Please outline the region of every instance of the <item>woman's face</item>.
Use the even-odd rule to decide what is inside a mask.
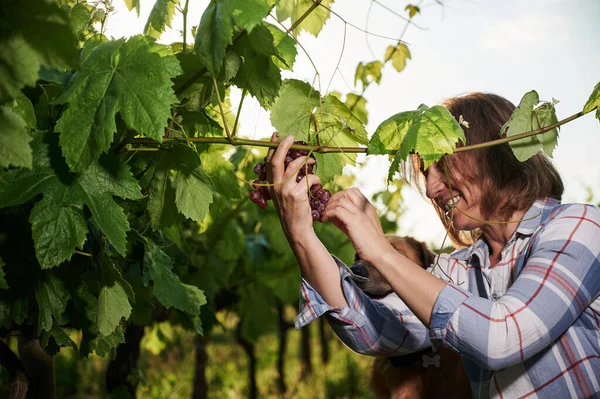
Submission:
[[[483,223],[475,219],[484,220],[480,207],[481,189],[476,183],[471,182],[466,179],[457,171],[448,171],[448,176],[450,180],[449,185],[443,166],[436,162],[423,172],[426,179],[426,193],[427,197],[438,205],[442,210],[446,211],[446,216],[453,221],[454,228],[458,230],[465,230],[469,231],[481,227]]]

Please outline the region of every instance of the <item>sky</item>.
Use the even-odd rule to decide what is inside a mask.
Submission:
[[[370,85],[365,95],[369,117],[367,130],[371,135],[382,121],[399,112],[415,109],[422,103],[431,106],[458,94],[476,91],[490,92],[504,96],[516,105],[527,91],[536,90],[542,101],[560,100],[556,108],[559,120],[580,111],[600,79],[600,0],[511,0],[495,1],[473,0],[421,0],[421,13],[415,17],[402,38],[408,45],[412,56],[404,70],[398,74],[390,64],[383,69],[383,77],[379,85]],[[361,86],[354,86],[354,73],[358,63],[382,60],[386,47],[395,44],[407,24],[398,14],[406,16],[405,5],[411,3],[395,0],[336,0],[331,9],[340,16],[332,15],[317,38],[303,32],[297,39],[311,59],[300,50],[293,71],[284,73],[284,77],[313,82],[315,77],[314,63],[319,73],[320,91],[359,92]],[[600,148],[600,124],[592,113],[562,126],[553,159],[565,183],[563,202],[586,202],[591,189],[596,203],[600,201],[600,158],[594,149]],[[399,235],[411,235],[438,248],[443,240],[444,230],[430,203],[408,186],[402,190],[405,211],[401,217]],[[360,156],[358,168],[347,167],[344,172],[358,176],[354,184],[368,197],[384,189],[389,162],[386,156]],[[117,11],[109,17],[105,34],[117,38],[142,33],[154,0],[141,0],[140,17],[126,9],[122,0],[112,0]],[[274,129],[269,122],[269,113],[248,97],[242,107],[239,135],[253,138],[268,137]],[[188,26],[197,25],[208,0],[192,0],[188,16]],[[160,42],[167,43],[181,40],[181,16],[176,14],[172,29],[162,35]],[[239,92],[232,92],[232,104],[239,102]]]

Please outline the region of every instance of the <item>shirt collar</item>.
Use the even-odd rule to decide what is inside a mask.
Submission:
[[[531,235],[536,230],[548,213],[547,211],[561,202],[552,198],[544,198],[546,199],[536,200],[525,213],[511,240],[516,236],[516,233],[523,235]],[[483,238],[480,238],[471,246],[455,252],[452,256],[459,260],[466,261],[472,258],[472,256],[477,255],[482,263],[484,262],[485,256],[488,250],[487,244]]]
[[[547,198],[535,201],[525,214],[516,230],[517,233],[524,235],[531,235],[539,226],[548,213],[547,210],[555,206],[561,202],[559,200],[552,198]]]

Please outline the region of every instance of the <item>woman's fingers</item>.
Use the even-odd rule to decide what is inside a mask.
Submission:
[[[293,136],[289,136],[282,140],[281,140],[277,148],[269,159],[270,159],[268,170],[270,169],[270,172],[273,184],[279,184],[283,177],[285,170],[285,166],[284,161],[287,153],[290,147],[292,146],[294,138]]]

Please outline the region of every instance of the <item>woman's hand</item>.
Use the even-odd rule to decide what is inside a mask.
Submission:
[[[303,156],[291,161],[286,168],[284,163],[286,155],[294,140],[293,136],[289,136],[280,142],[276,150],[270,149],[267,156],[267,182],[273,184],[269,188],[271,196],[280,218],[283,229],[288,239],[301,239],[307,233],[314,233],[311,211],[308,194],[309,187],[320,182],[319,176],[308,174],[299,181],[295,182],[298,172],[305,163],[314,164],[315,159]],[[271,139],[272,142],[277,141],[277,135],[274,133]]]
[[[352,188],[333,194],[328,203],[321,219],[323,222],[330,221],[350,238],[358,256],[362,259],[374,265],[378,263],[377,257],[380,256],[387,250],[393,249],[385,237],[375,208],[357,188]]]

